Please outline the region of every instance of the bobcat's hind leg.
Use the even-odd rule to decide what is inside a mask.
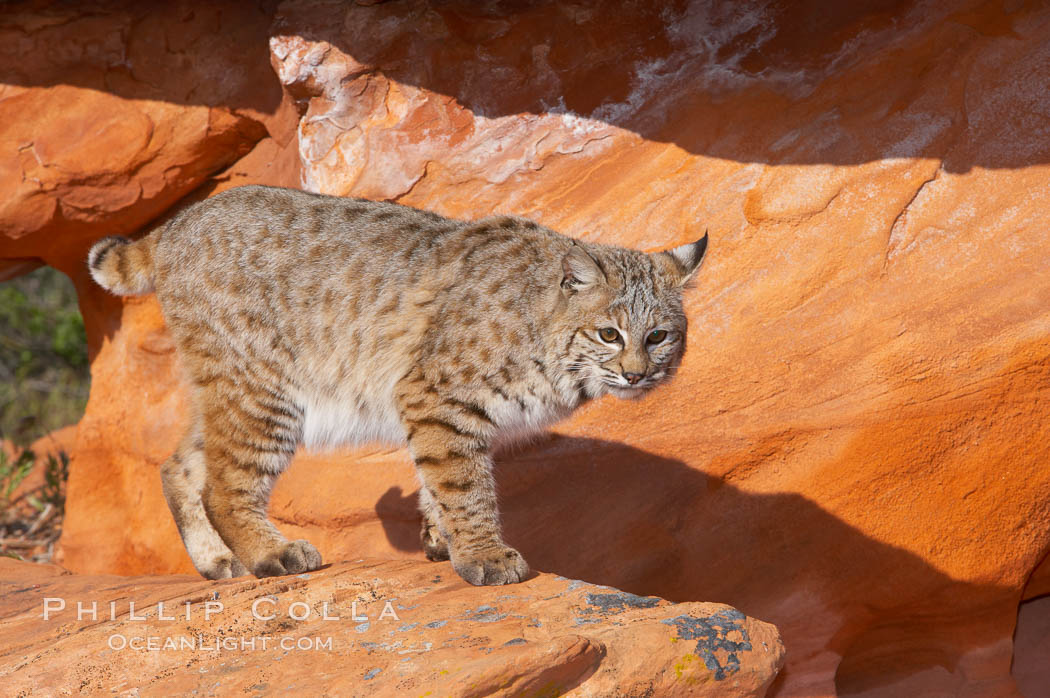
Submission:
[[[323,562],[315,546],[304,540],[288,541],[266,517],[271,489],[278,475],[287,468],[301,439],[303,412],[295,404],[278,398],[279,391],[272,389],[256,393],[222,394],[211,392],[201,396],[204,405],[205,453],[207,472],[202,499],[208,518],[225,543],[255,576],[263,577],[302,573],[319,568]]]
[[[208,579],[218,579],[241,576],[247,573],[245,567],[225,544],[208,519],[202,502],[201,495],[206,476],[201,432],[194,427],[185,435],[175,452],[161,467],[163,491],[185,547],[195,567],[201,575]]]
[[[422,547],[428,560],[435,561],[444,561],[450,559],[448,545],[445,537],[440,528],[440,514],[438,506],[425,485],[420,488],[419,499],[419,504],[422,515],[422,522],[420,535]]]

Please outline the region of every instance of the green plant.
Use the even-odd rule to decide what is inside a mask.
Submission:
[[[65,484],[68,478],[69,456],[63,451],[59,451],[57,455],[48,454],[44,467],[44,476],[45,480],[38,496],[31,494],[27,496],[28,503],[39,511],[43,511],[49,503],[57,510],[59,517],[64,513],[65,497]]]
[[[32,451],[26,449],[13,458],[5,452],[0,451],[0,512],[5,511],[10,506],[13,493],[29,474],[37,462]]]
[[[84,324],[78,307],[75,289],[67,277],[53,268],[43,267],[28,274],[0,284],[0,436],[23,446],[51,431],[79,420],[86,404],[90,378]]]

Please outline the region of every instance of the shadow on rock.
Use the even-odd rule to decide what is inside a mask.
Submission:
[[[106,91],[124,97],[274,112],[281,100],[280,84],[270,68],[269,37],[290,36],[330,43],[362,66],[356,75],[377,75],[448,96],[479,117],[560,112],[618,126],[650,140],[672,142],[687,151],[741,162],[854,164],[889,158],[939,158],[949,172],[966,172],[973,167],[1018,168],[1050,160],[1050,150],[1041,135],[1050,83],[1045,9],[1037,3],[1012,10],[990,2],[975,10],[969,2],[923,4],[913,0],[865,0],[861,2],[754,0],[745,3],[720,0],[661,3],[525,3],[417,0],[374,4],[309,1],[249,5],[229,2],[158,9],[130,2],[29,8],[10,12],[5,24],[11,55],[0,63],[0,82],[26,86],[67,84]],[[323,97],[323,79],[288,86],[296,98]],[[1002,110],[1002,103],[1031,104],[1027,109]],[[48,60],[25,62],[28,54],[46,55]]]
[[[1036,7],[1008,11],[990,4],[977,11],[963,1],[932,5],[906,0],[867,0],[860,2],[751,0],[745,3],[720,0],[662,3],[524,3],[419,0],[363,6],[326,3],[284,3],[272,33],[330,43],[362,66],[359,75],[374,74],[448,96],[477,116],[490,118],[522,114],[564,113],[622,127],[649,140],[671,142],[690,152],[742,162],[846,165],[892,158],[939,158],[948,172],[966,172],[973,167],[1016,168],[1049,161],[1050,151],[1032,114],[999,108],[1004,101],[1040,103],[1050,87],[1050,74],[1040,68],[1050,56],[1044,39],[1047,14]],[[288,86],[299,98],[321,96],[310,80]],[[1006,73],[1026,76],[1011,87],[999,78]]]
[[[219,107],[273,114],[281,103],[281,89],[270,67],[268,36],[277,1],[271,0],[259,3],[218,2],[145,4],[132,2],[36,3],[11,3],[0,25],[0,33],[6,39],[0,49],[0,82],[24,87],[68,85],[106,92],[127,99],[158,100],[177,104]]]
[[[908,551],[873,540],[799,494],[751,494],[678,461],[615,442],[556,436],[538,444],[497,458],[497,478],[506,540],[521,551],[535,569],[677,601],[698,600],[726,603],[779,626],[791,659],[787,671],[835,674],[835,690],[842,696],[885,687],[914,678],[923,688],[956,686],[956,666],[968,651],[993,644],[1010,631],[999,612],[1003,603],[1017,605],[1010,590],[992,585],[976,585],[953,580]],[[391,544],[402,550],[419,550],[415,492],[405,495],[393,487],[375,506]]]

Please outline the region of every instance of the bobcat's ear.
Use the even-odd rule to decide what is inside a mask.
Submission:
[[[597,262],[581,247],[575,244],[563,258],[562,263],[563,277],[560,285],[565,293],[569,294],[590,288],[607,280]]]
[[[672,267],[672,274],[675,279],[675,286],[682,287],[689,283],[701,266],[706,254],[708,242],[708,236],[706,230],[704,236],[695,242],[679,246],[667,251],[656,253],[655,257],[662,257],[673,264],[664,267]]]

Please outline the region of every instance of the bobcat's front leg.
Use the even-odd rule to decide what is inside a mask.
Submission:
[[[448,544],[448,553],[454,569],[464,579],[473,585],[500,585],[523,581],[529,573],[528,565],[518,552],[503,543],[488,445],[496,427],[482,406],[444,395],[428,384],[417,372],[404,379],[399,395],[399,405],[410,448],[424,489],[423,500],[431,500],[438,519],[438,526]]]
[[[448,554],[456,573],[473,585],[500,585],[523,581],[529,573],[528,565],[520,554],[503,542],[494,486],[492,480],[490,459],[483,453],[469,455],[462,450],[466,444],[461,439],[451,440],[445,445],[422,446],[421,441],[429,441],[437,435],[409,439],[423,485],[439,510],[439,527],[448,544]],[[434,424],[416,424],[416,430],[437,431],[445,428]]]

